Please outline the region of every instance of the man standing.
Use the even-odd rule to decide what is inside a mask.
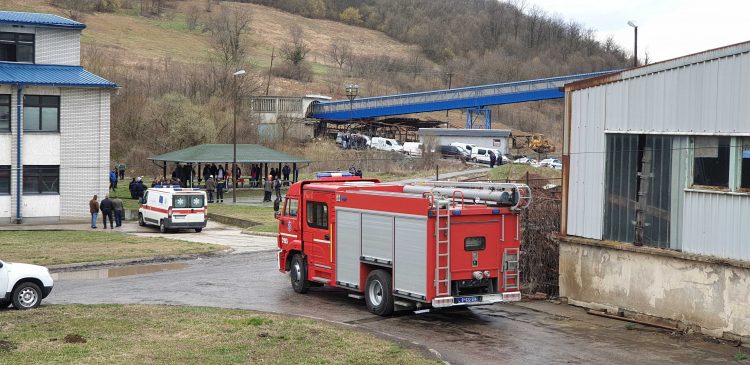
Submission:
[[[213,175],[209,175],[208,179],[206,181],[206,189],[208,197],[208,202],[210,203],[214,203],[213,198],[214,192],[216,188],[216,184],[213,178]]]
[[[273,185],[276,197],[276,199],[280,201],[281,199],[281,188],[282,184],[279,178],[277,177],[274,181],[274,185]]]
[[[110,225],[110,229],[114,229],[113,216],[113,211],[114,209],[112,201],[109,199],[109,195],[107,194],[100,204],[100,211],[102,212],[104,227],[105,230],[107,227],[107,221],[109,218]]]
[[[142,180],[142,177],[138,177],[136,180],[136,185],[135,183],[134,189],[136,197],[139,201],[144,197],[144,193],[147,189]]]
[[[284,167],[282,168],[282,172],[283,176],[284,184],[288,185],[290,184],[289,180],[290,170],[288,163],[285,163]]]
[[[118,178],[117,173],[115,168],[113,168],[111,172],[110,170],[109,176],[110,184],[110,190],[115,191],[117,187]]]
[[[119,171],[119,180],[124,180],[125,171],[127,166],[126,164],[121,162],[121,163],[118,164],[117,167]]]
[[[489,152],[490,164],[490,168],[494,168],[495,164],[497,160],[497,158],[495,154],[491,151],[487,151]]]
[[[272,193],[273,189],[273,185],[272,180],[273,182],[273,177],[272,175],[268,175],[266,180],[264,183],[264,198],[263,202],[270,202],[271,200]]]
[[[97,228],[96,224],[99,210],[99,204],[97,200],[97,195],[94,195],[92,199],[90,200],[89,205],[90,203],[91,223],[91,228],[93,229]]]
[[[216,185],[216,199],[217,203],[223,203],[224,190],[226,186],[226,180],[223,180],[219,179]]]
[[[124,211],[123,202],[119,197],[114,197],[116,198],[111,199],[114,211],[114,215],[115,219],[116,227],[121,227],[122,225],[122,220]]]

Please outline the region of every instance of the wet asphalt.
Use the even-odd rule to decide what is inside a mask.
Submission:
[[[671,334],[665,331],[638,326],[628,331],[625,322],[586,315],[582,309],[548,302],[504,304],[425,314],[402,312],[387,318],[377,317],[367,311],[363,301],[348,297],[346,291],[333,288],[312,288],[308,294],[303,295],[292,292],[288,277],[277,270],[276,252],[264,251],[195,259],[167,268],[131,268],[126,271],[94,270],[98,273],[60,274],[46,303],[65,304],[73,303],[94,304],[112,303],[184,305],[247,309],[304,316],[352,325],[426,349],[436,349],[442,359],[453,364],[667,364],[716,364],[732,362],[737,349],[726,344],[712,342],[698,336]]]

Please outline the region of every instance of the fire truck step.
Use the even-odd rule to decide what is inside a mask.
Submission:
[[[360,300],[365,298],[364,297],[363,295],[362,295],[351,293],[350,294],[349,292],[348,297]]]
[[[318,277],[314,277],[310,279],[313,281],[324,283],[326,284],[330,282],[330,279],[326,278]]]

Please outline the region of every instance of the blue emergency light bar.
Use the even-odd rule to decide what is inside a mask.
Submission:
[[[353,174],[347,171],[324,171],[320,172],[316,172],[316,179],[335,177],[350,177],[354,176]]]

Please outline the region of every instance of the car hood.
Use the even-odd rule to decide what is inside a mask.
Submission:
[[[21,263],[12,263],[6,262],[6,264],[10,270],[21,272],[40,272],[47,273],[48,269],[43,266]]]

